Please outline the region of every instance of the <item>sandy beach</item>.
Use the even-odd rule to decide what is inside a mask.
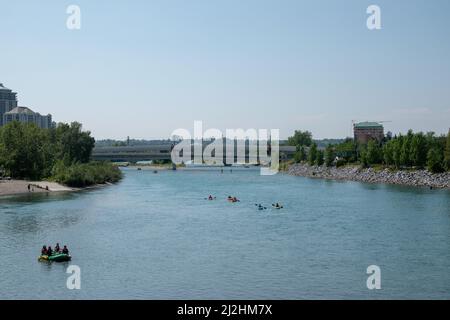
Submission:
[[[74,191],[77,189],[67,187],[60,184],[54,182],[42,181],[37,182],[35,181],[13,180],[0,180],[0,196],[13,195],[32,193],[58,192],[69,191]],[[30,190],[28,190],[28,186],[30,186]]]

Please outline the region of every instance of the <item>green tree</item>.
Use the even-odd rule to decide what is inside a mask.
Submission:
[[[411,145],[414,134],[413,133],[410,129],[404,139],[402,146],[400,156],[400,161],[401,165],[407,166],[411,166],[412,165],[411,156]]]
[[[382,157],[382,153],[379,145],[376,141],[372,140],[369,140],[367,146],[366,152],[365,154],[366,158],[365,160],[367,165],[371,165],[381,163]]]
[[[392,140],[392,139],[388,141],[383,147],[382,154],[383,152],[383,158],[384,164],[389,166],[394,164],[394,157],[393,152],[394,154],[394,148],[395,140]]]
[[[414,134],[411,141],[410,150],[410,156],[411,164],[414,166],[422,168],[426,165],[427,157],[427,145],[425,137],[421,131],[420,133]]]
[[[52,158],[51,151],[49,147],[49,137],[48,132],[39,128],[34,124],[30,124],[20,123],[15,121],[3,126],[0,135],[0,162],[2,167],[14,178],[40,179],[49,174],[52,162]]]
[[[315,164],[317,157],[317,146],[314,142],[310,148],[308,156],[308,162],[311,166]]]
[[[91,137],[89,131],[82,131],[82,126],[79,122],[74,122],[69,125],[67,124],[59,124],[56,129],[57,151],[57,159],[63,159],[66,165],[79,162],[81,163],[85,163],[89,162],[95,143],[95,139]]]
[[[443,159],[441,151],[438,147],[433,147],[428,151],[427,160],[427,167],[429,171],[435,173],[439,173],[444,171],[443,165]]]
[[[446,145],[444,153],[444,164],[446,169],[449,170],[450,170],[450,129],[449,131],[446,140]]]
[[[328,145],[325,150],[325,163],[327,167],[331,167],[333,164],[336,157],[336,155],[335,150],[333,145]]]
[[[396,168],[400,168],[402,165],[402,160],[401,156],[403,148],[403,143],[404,137],[401,135],[400,135],[394,140],[393,145],[393,161]]]
[[[312,133],[308,131],[306,131],[296,130],[293,136],[288,138],[288,144],[292,146],[311,146],[312,142]]]
[[[359,160],[362,167],[365,168],[369,166],[368,156],[367,151],[367,147],[364,145],[362,145],[359,154]]]
[[[344,142],[339,144],[335,147],[336,151],[336,155],[342,158],[347,162],[355,162],[357,159],[357,145],[352,138],[347,138]]]
[[[299,163],[306,160],[307,158],[306,151],[304,146],[297,146],[297,150],[294,156],[294,161],[297,163]]]
[[[324,163],[324,152],[322,150],[318,150],[316,154],[316,165],[318,166],[322,166]]]

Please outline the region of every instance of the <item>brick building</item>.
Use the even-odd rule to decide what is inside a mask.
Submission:
[[[359,123],[355,123],[353,128],[354,130],[354,138],[356,142],[361,143],[366,143],[370,140],[375,140],[380,142],[384,137],[384,127],[380,123],[374,122],[361,122]]]

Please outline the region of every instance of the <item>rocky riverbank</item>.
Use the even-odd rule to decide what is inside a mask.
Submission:
[[[339,180],[346,180],[370,183],[381,183],[402,185],[441,188],[450,189],[450,173],[433,174],[425,170],[407,171],[394,171],[387,169],[376,170],[372,168],[363,169],[358,166],[347,166],[338,168],[334,167],[316,166],[310,166],[306,164],[294,164],[289,167],[287,172],[292,175],[316,178]]]

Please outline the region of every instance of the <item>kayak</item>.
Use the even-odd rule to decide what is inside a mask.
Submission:
[[[41,255],[38,259],[38,261],[43,262],[41,261],[56,262],[62,262],[69,261],[71,260],[71,256],[67,254],[59,253],[58,254],[54,254],[50,256],[46,255]]]

